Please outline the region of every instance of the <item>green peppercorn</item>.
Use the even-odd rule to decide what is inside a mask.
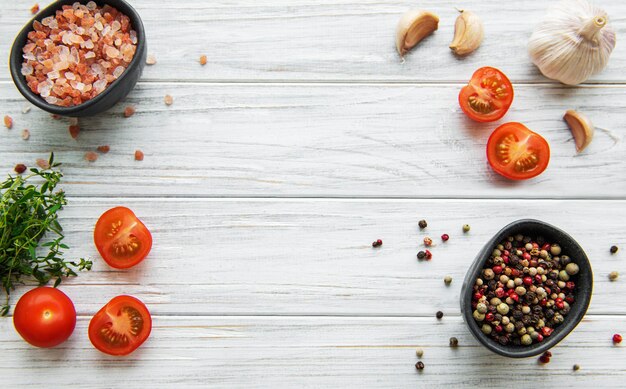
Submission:
[[[579,266],[575,263],[572,262],[572,263],[567,264],[566,268],[565,266],[565,271],[566,271],[568,275],[576,275],[579,271]]]
[[[463,232],[466,233],[470,231],[470,225],[468,224],[464,224],[462,228]]]
[[[476,307],[476,309],[479,313],[484,314],[486,313],[488,309],[486,304],[482,303],[478,303]]]
[[[456,337],[452,337],[449,339],[449,343],[450,347],[457,347],[458,345],[458,339]]]
[[[418,358],[421,358],[422,357],[424,353],[423,349],[419,348],[416,350],[416,354]]]
[[[609,273],[609,280],[612,281],[616,281],[618,278],[619,277],[619,273],[617,271],[613,271]]]
[[[617,253],[618,249],[618,247],[614,245],[610,247],[610,253],[613,254]]]
[[[553,255],[560,255],[561,251],[561,247],[557,244],[553,244],[550,248],[550,253]]]
[[[564,281],[569,281],[570,278],[568,272],[565,270],[561,270],[559,273],[559,280]]]
[[[483,275],[486,280],[492,280],[495,276],[495,274],[493,270],[488,268],[483,270]]]
[[[530,335],[526,334],[525,334],[521,337],[521,341],[522,345],[528,345],[532,344],[532,339]]]
[[[450,275],[446,275],[444,278],[444,282],[446,285],[450,285],[452,281],[452,277]]]
[[[423,229],[427,227],[427,223],[425,219],[424,221],[423,219],[418,222],[419,229]]]
[[[483,324],[481,328],[481,331],[486,335],[487,335],[491,334],[492,330],[492,327],[488,324]]]
[[[477,321],[483,321],[485,318],[485,314],[481,313],[477,310],[474,310],[473,313],[473,318]]]
[[[514,324],[509,322],[509,323],[504,326],[504,330],[508,333],[513,333],[515,329],[515,328]]]
[[[497,305],[497,312],[501,314],[501,315],[505,315],[509,312],[509,308],[508,304],[504,303],[499,303],[501,304]]]

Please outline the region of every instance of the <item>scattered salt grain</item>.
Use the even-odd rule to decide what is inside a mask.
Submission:
[[[144,153],[140,150],[136,150],[134,156],[135,160],[138,161],[143,161],[144,157]]]
[[[36,160],[36,164],[42,169],[48,169],[50,168],[50,164],[49,164],[48,160],[42,159],[41,158]]]
[[[27,105],[22,108],[22,113],[25,114],[29,113],[31,109],[31,106],[29,105]]]
[[[23,140],[28,140],[30,137],[30,131],[27,129],[23,129],[22,132],[21,136]]]
[[[39,12],[40,8],[38,4],[37,3],[33,5],[30,11],[31,11],[31,14],[35,14]]]
[[[101,145],[103,146],[99,146],[97,149],[99,152],[107,154],[110,150],[110,146],[106,145]]]
[[[146,59],[146,64],[149,65],[153,65],[157,63],[155,56],[152,55],[148,55]]]
[[[79,135],[80,131],[80,127],[77,125],[70,125],[69,127],[69,131],[70,135],[73,139],[77,139]]]
[[[121,66],[119,66],[115,68],[113,72],[113,76],[116,78],[119,78],[123,73],[125,69]]]
[[[207,56],[205,55],[201,55],[199,61],[202,66],[203,66],[207,64]]]
[[[173,97],[170,95],[166,95],[164,98],[164,103],[169,106],[173,104]]]

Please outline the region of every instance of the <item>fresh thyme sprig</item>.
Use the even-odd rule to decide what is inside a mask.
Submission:
[[[30,168],[31,175],[10,177],[0,185],[0,278],[7,300],[0,307],[0,315],[5,316],[9,311],[9,296],[15,285],[23,283],[22,277],[33,277],[43,286],[53,279],[55,288],[61,283],[63,277],[76,276],[75,270],[91,270],[92,262],[81,258],[79,262],[67,261],[63,258],[63,250],[70,248],[62,242],[64,238],[61,226],[58,221],[58,212],[67,202],[63,191],[53,192],[63,176],[56,168],[61,164],[54,162],[54,154],[50,154],[49,169]],[[33,184],[28,180],[38,178],[38,183]],[[45,243],[39,243],[46,236]]]

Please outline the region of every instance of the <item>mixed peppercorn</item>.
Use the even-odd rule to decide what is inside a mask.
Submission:
[[[579,270],[578,265],[561,252],[561,247],[557,244],[550,244],[540,237],[535,240],[519,234],[507,238],[494,249],[474,285],[472,303],[473,317],[481,326],[481,332],[503,345],[526,346],[541,342],[552,334],[555,328],[562,323],[570,311],[570,306],[575,300],[574,291],[576,286],[575,277]]]

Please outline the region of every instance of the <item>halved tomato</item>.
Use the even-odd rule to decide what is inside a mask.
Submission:
[[[550,158],[550,150],[548,142],[540,135],[532,131],[520,123],[514,122],[510,122],[502,125],[495,129],[488,140],[487,147],[487,153],[488,161],[494,171],[509,179],[518,180],[528,179],[536,176],[540,174],[547,168]]]
[[[152,238],[151,234],[147,228],[135,215],[130,209],[123,207],[115,207],[105,212],[97,221],[94,232],[94,239],[96,247],[103,258],[109,266],[120,269],[132,267],[140,262],[147,256],[151,249],[152,243]]]
[[[480,122],[489,122],[497,120],[501,118],[505,115],[512,103],[514,95],[513,87],[506,75],[496,68],[488,67],[483,67],[474,72],[471,79],[468,84],[461,89],[459,96],[459,103],[461,108],[466,115],[473,120]]]
[[[149,336],[151,332],[152,324],[151,316],[147,308],[141,301],[134,297],[125,295],[121,295],[114,298],[110,301],[94,315],[90,322],[88,331],[90,340],[94,347],[104,353],[117,356],[126,355],[132,352],[140,346]]]

